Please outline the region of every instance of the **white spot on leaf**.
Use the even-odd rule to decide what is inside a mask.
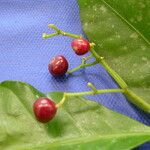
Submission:
[[[97,11],[97,7],[95,6],[93,6],[94,11]]]
[[[118,35],[115,36],[118,38],[122,37],[118,34]]]
[[[103,4],[100,8],[100,10],[104,13],[108,10],[106,8]]]
[[[131,73],[134,74],[134,71],[132,69]]]
[[[124,46],[123,49],[126,50],[127,50],[127,46]]]
[[[84,25],[84,26],[88,26],[88,25],[87,21]]]
[[[133,32],[130,36],[130,38],[135,39],[139,38],[138,37],[138,34],[134,32],[134,34]]]
[[[146,57],[142,57],[142,61],[148,61],[148,59]]]
[[[112,25],[110,26],[113,28],[116,26]]]

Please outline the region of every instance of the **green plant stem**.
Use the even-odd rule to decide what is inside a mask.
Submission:
[[[45,39],[46,39],[59,35],[57,32],[55,33],[49,34],[43,33],[42,37]]]
[[[135,94],[134,92],[129,89],[126,89],[124,93],[125,94],[128,99],[129,97],[130,102],[132,102],[132,103],[146,112],[150,113],[150,105],[140,97]]]
[[[73,38],[81,38],[82,36],[83,35],[79,35],[71,34],[72,33],[62,31],[61,33],[63,36],[67,36]]]
[[[80,96],[93,95],[98,94],[109,93],[113,93],[124,92],[124,90],[122,89],[101,89],[99,90],[98,90],[94,91],[96,90],[92,91],[81,92],[73,93],[64,93],[64,95],[62,99],[56,106],[58,108],[63,105],[67,97],[68,98],[69,97]]]
[[[95,61],[94,62],[87,64],[82,64],[71,70],[67,71],[68,74],[70,74],[82,68],[89,67],[97,64],[99,62]]]
[[[100,94],[107,93],[111,93],[124,92],[124,90],[122,89],[102,89],[98,90],[96,92],[94,91],[92,91],[81,92],[75,93],[66,93],[66,96],[82,96],[91,95]]]
[[[122,89],[125,89],[125,93],[124,91],[125,96],[129,99],[130,102],[134,104],[138,107],[142,109],[144,111],[150,113],[150,105],[141,98],[135,94],[135,93],[128,89],[128,87],[124,80],[111,68],[109,66],[104,59],[104,57],[99,56],[95,51],[94,49],[91,49],[91,52],[98,62],[104,66],[104,67],[114,79]]]
[[[120,90],[123,90],[126,97],[128,97],[130,102],[134,104],[140,108],[144,111],[150,113],[150,105],[141,98],[135,94],[135,93],[128,89],[128,87],[124,80],[107,64],[104,58],[104,57],[99,56],[95,50],[93,48],[95,44],[93,43],[91,43],[91,49],[90,51],[95,58],[96,60],[95,62],[88,64],[83,64],[83,63],[77,67],[69,71],[68,72],[68,73],[72,73],[82,68],[87,67],[94,65],[98,63],[102,65],[114,79],[118,84],[121,88]],[[54,28],[52,29],[56,30],[56,33],[50,34],[43,33],[43,38],[48,38],[61,34],[65,36],[67,36],[73,38],[82,38],[82,36],[80,35],[73,34],[66,32],[63,31],[59,29],[54,25],[53,24],[48,27]],[[68,93],[67,95],[73,96],[71,95],[78,96],[82,96],[86,94],[95,94],[94,90],[93,92],[89,91],[90,92],[73,93]],[[98,91],[100,92],[99,89]],[[64,100],[65,102],[65,97]],[[106,91],[105,93],[107,93]]]
[[[94,57],[93,56],[92,54],[86,57],[84,57],[82,58],[86,61]]]
[[[122,89],[128,88],[127,87],[127,85],[121,77],[111,68],[109,66],[106,62],[104,58],[104,57],[99,56],[95,51],[93,48],[92,48],[90,52],[94,55],[92,56],[95,56],[96,60],[101,64],[104,66],[104,67],[114,79],[119,85]]]
[[[86,85],[89,87],[93,90],[94,93],[98,92],[97,91],[96,87],[90,82]]]
[[[93,57],[92,53],[91,55],[87,56],[88,57],[83,57],[80,65],[75,68],[66,72],[69,74],[70,74],[82,68],[89,67],[94,65],[98,63],[97,61],[91,62],[93,63],[86,64],[86,60],[87,61]]]
[[[111,68],[109,66],[103,58],[101,61],[101,63],[104,67],[109,73],[110,75],[111,73],[111,76],[116,80],[114,81],[118,81],[117,82],[122,89],[127,88],[127,85],[121,77]]]
[[[65,32],[59,29],[53,24],[50,24],[47,26],[55,30],[55,33],[49,34],[43,33],[42,37],[45,39],[51,38],[51,37],[59,35],[67,36],[73,38],[81,38],[82,36],[83,35],[72,34],[68,32]]]
[[[67,32],[60,31],[62,32],[58,32],[50,34],[43,33],[42,37],[45,39],[51,38],[51,37],[59,35],[67,36],[73,38],[81,38],[83,36],[79,35],[74,35]]]
[[[129,101],[146,112],[150,113],[150,105],[141,98],[135,94],[135,93],[128,89],[128,87],[124,80],[107,64],[104,58],[104,57],[99,56],[93,48],[93,47],[92,45],[91,51],[90,51],[99,63],[103,65],[103,66],[114,79],[122,89],[125,89],[125,93],[124,91],[125,96],[129,99]]]

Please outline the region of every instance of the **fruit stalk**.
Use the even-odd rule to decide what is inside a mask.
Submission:
[[[124,90],[122,89],[93,89],[92,87],[92,91],[81,92],[71,93],[64,93],[62,100],[56,105],[57,108],[61,107],[64,103],[67,98],[69,97],[80,96],[93,95],[97,94],[110,93],[115,93],[122,92],[123,94]],[[90,84],[93,86],[92,83],[87,83]]]
[[[140,108],[144,111],[148,113],[150,113],[150,105],[146,102],[142,98],[138,96],[133,92],[130,90],[129,89],[127,85],[123,79],[110,67],[109,66],[106,62],[104,58],[104,57],[99,56],[95,51],[94,49],[91,49],[91,52],[98,62],[103,65],[103,66],[113,78],[118,84],[121,88],[122,89],[126,90],[124,91],[124,95],[128,98],[128,100],[139,108]]]
[[[150,113],[150,104],[149,104],[130,90],[129,89],[127,85],[123,79],[107,64],[104,58],[104,57],[99,56],[95,50],[94,49],[94,43],[91,43],[90,46],[91,46],[91,50],[90,51],[95,58],[96,60],[96,64],[98,63],[102,65],[108,72],[118,84],[123,92],[124,90],[124,95],[129,98],[128,100],[132,103],[136,105],[136,106],[140,108],[144,111]],[[43,38],[49,38],[53,36],[59,35],[59,34],[73,38],[82,38],[82,36],[80,35],[73,34],[66,32],[63,31],[57,28],[55,25],[51,24],[48,26],[50,27],[55,30],[56,30],[56,33],[50,34],[43,34]],[[69,73],[71,73],[78,70],[83,67],[95,65],[95,63],[89,65],[87,64],[82,64],[80,65],[76,68],[70,71]],[[78,96],[82,96],[87,94],[88,95],[89,93],[82,92],[84,94],[78,93],[70,94],[71,97],[71,95]],[[92,93],[90,93],[90,94],[94,94]]]
[[[83,63],[75,68],[71,70],[70,70],[66,72],[70,74],[82,68],[89,67],[97,64],[99,62],[95,61],[94,62],[87,64],[83,64]]]
[[[82,36],[83,35],[72,34],[68,32],[65,32],[59,29],[53,24],[49,24],[48,27],[53,29],[54,31],[55,29],[55,33],[49,34],[43,33],[42,37],[44,38],[42,39],[47,39],[52,37],[55,36],[60,35],[67,36],[73,38],[81,38]]]

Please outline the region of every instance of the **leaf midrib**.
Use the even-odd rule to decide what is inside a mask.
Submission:
[[[150,41],[138,30],[128,21],[120,14],[119,14],[117,10],[114,9],[116,8],[114,8],[110,5],[104,0],[101,0],[106,6],[110,8],[110,10],[116,14],[120,19],[121,17],[121,21],[122,20],[132,29],[146,42],[150,47]]]

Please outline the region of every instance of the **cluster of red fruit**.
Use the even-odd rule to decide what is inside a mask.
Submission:
[[[39,122],[45,123],[51,120],[55,115],[57,111],[57,107],[55,103],[50,99],[46,98],[38,98],[33,105],[33,110],[36,117]],[[64,56],[60,55],[56,56],[49,62],[48,69],[50,73],[54,76],[61,76],[65,74],[67,72],[68,68],[68,62]],[[83,55],[89,51],[90,49],[90,44],[86,39],[80,38],[72,41],[71,45],[74,51],[77,55]]]

